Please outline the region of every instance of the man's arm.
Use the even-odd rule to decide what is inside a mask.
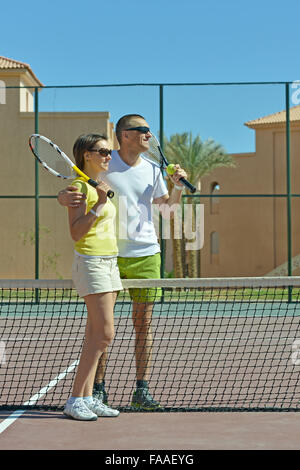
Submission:
[[[171,218],[175,215],[173,211],[170,212],[170,207],[174,206],[175,207],[180,203],[182,194],[184,187],[180,182],[180,178],[182,177],[186,178],[187,176],[186,172],[178,165],[176,165],[176,171],[173,175],[169,175],[170,179],[174,182],[174,186],[171,191],[171,193],[155,199],[153,200],[153,204],[157,204],[162,215],[164,216],[164,208],[167,203],[169,207],[165,214],[170,214]]]
[[[83,193],[78,191],[78,188],[75,186],[69,186],[65,189],[60,191],[58,194],[57,198],[59,203],[63,206],[75,208],[79,207],[82,203],[84,203],[86,199],[86,195]]]
[[[178,164],[176,165],[175,166],[176,170],[174,174],[172,176],[168,175],[174,184],[174,186],[172,190],[170,195],[168,194],[153,200],[153,203],[158,205],[165,204],[167,203],[170,207],[171,206],[180,202],[182,194],[182,191],[185,187],[181,184],[180,179],[182,177],[187,179],[187,175],[184,169],[182,169]]]
[[[171,205],[180,203],[181,199],[182,191],[184,189],[182,185],[182,189],[176,188],[174,187],[171,192],[170,194],[167,194],[154,200],[153,199],[153,204],[163,205],[164,204],[168,204],[170,207]]]

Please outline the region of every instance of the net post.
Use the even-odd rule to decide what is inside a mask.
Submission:
[[[292,229],[291,206],[291,184],[290,161],[290,111],[289,84],[287,81],[285,84],[286,117],[286,172],[287,182],[286,180],[287,188],[287,238],[288,272],[288,276],[292,276]],[[288,297],[290,303],[292,300],[292,287],[288,287]]]
[[[39,279],[39,165],[37,159],[35,159],[35,279]],[[38,94],[39,90],[38,87],[35,87],[34,94],[34,130],[35,134],[39,134],[39,105]],[[37,303],[39,300],[39,290],[35,288],[35,299]]]

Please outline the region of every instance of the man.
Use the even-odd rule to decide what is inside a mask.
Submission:
[[[116,195],[112,200],[116,206],[119,223],[117,234],[119,254],[118,261],[121,278],[133,279],[137,278],[146,279],[160,278],[160,248],[157,238],[151,212],[151,204],[157,204],[162,209],[165,204],[170,206],[180,202],[183,187],[178,179],[187,176],[185,171],[177,165],[175,173],[170,177],[174,183],[174,187],[169,195],[159,167],[140,156],[149,149],[149,141],[151,134],[149,126],[144,117],[137,114],[130,114],[121,117],[116,126],[116,134],[119,145],[119,151],[113,151],[108,171],[103,175],[103,179],[111,188]],[[132,313],[133,323],[135,330],[135,352],[137,387],[132,398],[132,406],[137,408],[154,410],[161,405],[151,396],[148,387],[151,361],[152,343],[151,322],[154,296],[152,289],[134,289],[130,293],[133,302]],[[93,395],[107,403],[107,395],[104,387],[105,361],[107,356],[103,353],[96,375]],[[70,187],[60,192],[58,198],[62,205],[75,207],[82,202],[84,195],[77,192],[77,188]]]

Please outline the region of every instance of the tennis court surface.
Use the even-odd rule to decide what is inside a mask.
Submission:
[[[160,401],[163,411],[178,411],[250,409],[298,410],[300,394],[298,385],[300,364],[297,354],[300,310],[299,305],[300,279],[286,278],[257,278],[176,280],[124,281],[124,287],[148,286],[155,290],[158,286],[162,288],[155,303],[152,325],[154,343],[152,356],[151,389],[156,399]],[[79,299],[70,281],[1,281],[1,295],[0,336],[2,356],[0,373],[1,409],[13,409],[21,406],[60,410],[70,394],[83,340],[86,313],[84,303]],[[113,344],[110,348],[106,378],[110,404],[124,411],[130,411],[130,401],[135,383],[134,334],[131,316],[131,302],[126,289],[119,297],[115,311],[116,336]]]

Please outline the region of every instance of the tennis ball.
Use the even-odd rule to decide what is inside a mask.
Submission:
[[[173,164],[169,164],[166,169],[166,170],[169,175],[173,175],[176,171],[175,165]]]

